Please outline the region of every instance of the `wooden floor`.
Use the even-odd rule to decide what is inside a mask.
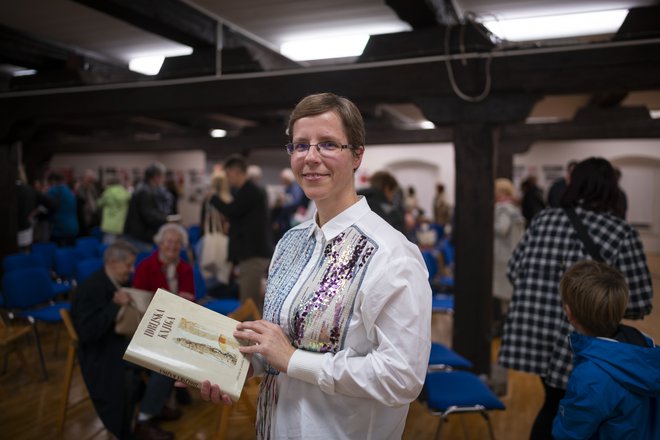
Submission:
[[[66,358],[66,332],[60,331],[59,349],[55,352],[56,328],[41,328],[48,369],[49,379],[46,383],[39,377],[34,347],[30,343],[23,348],[30,364],[26,367],[21,366],[17,356],[10,354],[6,372],[0,377],[0,438],[15,440],[38,440],[56,438],[57,411],[61,402],[63,374]],[[537,377],[509,370],[509,385],[507,394],[502,398],[508,409],[491,413],[497,439],[514,440],[526,440],[533,420],[542,402],[542,389]],[[111,438],[96,416],[77,368],[74,375],[67,419],[61,438],[78,440]],[[177,439],[213,439],[219,408],[201,401],[197,394],[193,392],[193,404],[183,407],[184,415],[180,421],[163,424],[164,428],[174,431]],[[411,406],[404,434],[405,439],[432,439],[439,421],[422,404],[415,402]],[[463,438],[464,431],[469,439],[487,439],[488,434],[482,419],[475,415],[453,416],[443,429],[442,434],[443,439]],[[653,314],[642,321],[631,323],[653,337],[656,342],[660,342],[660,255],[649,255],[649,263],[653,276],[655,297]],[[253,426],[245,411],[239,407],[230,422],[228,438],[238,440],[255,438]],[[445,315],[436,315],[433,324],[433,334],[435,341],[450,342],[451,317]],[[493,341],[496,349],[499,341]]]

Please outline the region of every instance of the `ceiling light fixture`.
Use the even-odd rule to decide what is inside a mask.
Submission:
[[[660,109],[652,109],[648,111],[652,119],[660,119]]]
[[[213,129],[209,132],[212,138],[221,138],[226,136],[227,135],[227,131],[222,129]]]
[[[155,56],[150,56],[135,58],[130,60],[129,65],[129,70],[147,75],[157,75],[161,68],[164,61],[165,57],[161,55]]]
[[[304,61],[348,57],[352,57],[361,55],[369,39],[369,34],[359,34],[355,35],[331,36],[293,40],[285,42],[279,47],[282,54],[295,61]]]
[[[602,11],[522,18],[484,21],[482,24],[501,39],[509,41],[530,41],[539,40],[615,33],[620,27],[628,13],[627,9]]]
[[[37,74],[37,70],[31,69],[17,69],[19,70],[15,70],[11,73],[13,77],[31,76]]]
[[[188,46],[183,46],[179,47],[175,47],[164,50],[160,50],[152,53],[132,56],[129,62],[129,70],[151,76],[158,74],[163,64],[166,57],[173,57],[189,55],[193,53],[193,48]]]

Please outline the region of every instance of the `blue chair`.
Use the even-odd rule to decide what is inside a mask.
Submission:
[[[457,371],[447,371],[431,372],[427,374],[424,387],[427,404],[433,415],[440,415],[440,421],[436,433],[436,439],[440,438],[442,427],[449,415],[457,413],[477,412],[486,420],[491,440],[495,439],[493,430],[488,413],[491,410],[504,410],[505,406],[489,388],[472,372],[455,370]]]
[[[78,248],[72,247],[67,247],[63,248],[58,248],[55,253],[55,274],[62,280],[70,282],[75,282],[76,268],[78,263],[82,258],[81,254]]]
[[[70,302],[66,301],[53,302],[58,293],[53,288],[48,271],[42,267],[34,268],[19,269],[4,274],[2,281],[4,300],[3,307],[10,311],[10,315],[25,318],[32,326],[39,353],[43,376],[47,380],[47,374],[36,323],[38,321],[49,323],[58,323],[62,321],[59,310],[63,308],[70,309]]]
[[[36,256],[41,259],[44,267],[50,271],[54,270],[55,262],[55,253],[58,248],[57,244],[53,242],[36,242],[31,245],[31,254]]]
[[[449,294],[434,294],[432,300],[432,312],[440,312],[452,314],[454,310],[454,299],[453,295]]]
[[[99,270],[103,267],[104,263],[102,258],[88,258],[78,262],[76,270],[76,279],[78,284],[82,283],[91,275]]]
[[[32,267],[43,267],[43,263],[41,259],[35,255],[23,253],[13,253],[15,254],[10,254],[4,257],[3,262],[3,268],[5,273],[20,269]]]
[[[90,235],[85,237],[81,237],[76,239],[75,243],[75,247],[79,252],[82,258],[94,258],[98,257],[98,248],[101,243],[99,239]]]
[[[473,365],[470,361],[453,350],[442,344],[433,342],[431,348],[429,360],[429,370],[435,370],[439,369],[444,370],[454,368],[472,369]]]
[[[151,255],[154,251],[142,251],[144,252],[139,252],[136,256],[134,264],[134,267],[137,268],[140,263],[145,259]]]
[[[108,247],[109,245],[105,243],[100,243],[97,249],[97,253],[98,257],[102,258],[104,255],[105,251]]]
[[[202,233],[201,226],[199,225],[192,225],[187,228],[187,229],[189,241],[190,245],[194,247],[194,245],[198,242],[201,237]]]
[[[193,267],[195,294],[195,301],[207,308],[223,315],[228,315],[238,309],[240,305],[240,300],[231,298],[221,299],[210,299],[206,297],[206,285],[199,266],[195,264]]]
[[[454,261],[455,250],[453,246],[449,240],[446,239],[441,242],[440,247],[441,252],[446,266],[450,266],[453,265]]]
[[[434,254],[431,250],[423,250],[422,255],[427,268],[429,274],[428,278],[430,282],[435,278],[438,272],[439,268],[436,256]]]

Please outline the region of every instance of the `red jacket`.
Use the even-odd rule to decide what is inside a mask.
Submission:
[[[153,292],[160,288],[172,291],[167,282],[167,278],[163,268],[163,264],[159,259],[158,251],[154,251],[151,255],[140,262],[136,269],[133,282],[133,287]],[[194,290],[193,271],[191,266],[180,259],[176,267],[178,279],[178,291],[194,294]]]

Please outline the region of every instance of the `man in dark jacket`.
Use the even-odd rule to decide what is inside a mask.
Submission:
[[[228,203],[216,195],[211,196],[210,204],[229,220],[229,259],[238,264],[240,269],[239,287],[241,301],[251,297],[261,311],[263,307],[263,293],[261,289],[261,280],[266,277],[270,259],[273,251],[270,229],[270,223],[268,211],[267,198],[266,192],[248,178],[246,161],[240,156],[232,155],[223,163],[229,184],[234,191],[234,198],[232,202]]]
[[[120,239],[108,247],[104,255],[104,267],[92,275],[78,287],[72,306],[72,317],[79,339],[79,358],[82,375],[97,413],[107,430],[119,439],[143,439],[168,440],[173,438],[173,434],[160,428],[154,423],[155,419],[143,421],[138,420],[134,433],[130,433],[135,405],[138,398],[139,380],[138,369],[122,359],[130,340],[114,331],[116,318],[121,306],[130,302],[130,295],[120,287],[128,282],[133,269],[136,252],[135,247]],[[171,389],[171,379],[158,375],[151,375],[140,408],[141,414],[149,411],[153,415],[165,414],[165,418],[173,419],[181,414],[162,413]]]
[[[170,210],[170,202],[164,188],[165,168],[162,164],[151,164],[145,171],[144,180],[135,190],[131,198],[124,227],[124,238],[137,247],[139,252],[147,252],[153,249],[153,238],[160,226],[166,223]]]

